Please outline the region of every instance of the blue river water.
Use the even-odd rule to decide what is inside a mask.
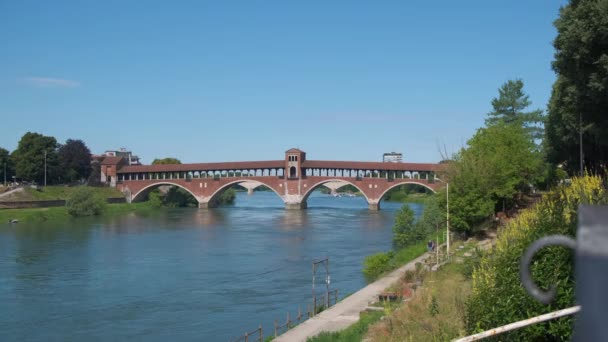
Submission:
[[[288,311],[294,318],[300,305],[304,311],[311,298],[312,260],[326,256],[330,258],[331,289],[339,289],[340,297],[366,286],[361,272],[364,256],[391,249],[393,217],[400,204],[383,202],[381,212],[370,212],[363,197],[336,197],[315,193],[308,199],[308,210],[286,211],[280,199],[273,192],[255,192],[252,196],[239,192],[234,206],[212,209],[162,209],[147,215],[129,214],[121,217],[76,219],[35,224],[0,225],[0,341],[111,341],[134,340],[159,341],[228,341],[262,325],[267,336],[273,329],[273,320],[284,322]],[[410,204],[418,215],[422,209],[422,205]]]

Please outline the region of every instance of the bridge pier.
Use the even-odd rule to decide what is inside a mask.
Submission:
[[[303,202],[286,202],[285,205],[285,209],[290,210],[299,210],[306,209],[307,207],[307,202],[305,201],[301,201]]]
[[[369,210],[374,211],[379,211],[380,209],[380,203],[378,202],[369,202],[368,205]]]
[[[213,203],[208,201],[209,202],[200,202],[199,200],[198,208],[201,209],[207,209],[214,208],[217,206]]]

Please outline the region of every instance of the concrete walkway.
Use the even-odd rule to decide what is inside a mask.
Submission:
[[[312,337],[324,331],[330,332],[342,330],[355,323],[359,320],[359,313],[364,310],[370,303],[378,300],[378,295],[397,281],[403,274],[407,270],[414,270],[416,262],[421,262],[429,255],[425,254],[411,261],[405,265],[349,296],[331,308],[306,321],[276,338],[272,341],[285,342],[305,342],[307,338]]]

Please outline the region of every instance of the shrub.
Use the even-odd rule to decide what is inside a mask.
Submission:
[[[67,210],[70,215],[75,217],[99,215],[105,210],[106,204],[106,200],[95,192],[93,189],[86,187],[80,187],[70,195],[67,200],[66,203]]]
[[[392,257],[393,259],[393,252],[381,253],[374,254],[366,257],[364,261],[364,268],[363,270],[364,276],[368,281],[372,281],[376,279],[381,275],[386,272],[392,269],[391,262]]]
[[[561,234],[574,237],[576,231],[577,209],[579,204],[602,204],[607,203],[605,190],[599,177],[589,176],[582,178],[575,178],[570,186],[563,185],[548,194],[534,207],[524,211],[501,231],[493,250],[484,254],[479,265],[473,273],[473,283],[472,294],[467,303],[467,331],[471,333],[490,329],[574,305],[574,267],[573,252],[563,247],[546,248],[538,252],[530,266],[533,279],[541,288],[546,289],[552,284],[557,284],[557,294],[554,302],[546,306],[533,299],[522,286],[519,276],[519,262],[526,248],[534,241],[541,237],[553,234]],[[567,340],[571,339],[573,318],[570,316],[533,325],[501,336],[501,340]]]

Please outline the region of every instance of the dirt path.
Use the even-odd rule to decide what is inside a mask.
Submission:
[[[421,256],[413,260],[408,263],[344,299],[334,306],[288,331],[274,340],[280,342],[304,342],[308,338],[316,335],[324,331],[332,332],[341,330],[355,323],[359,320],[359,313],[364,310],[371,303],[377,300],[379,294],[396,282],[403,274],[407,270],[414,270],[416,262],[421,262],[429,255],[426,253]]]
[[[1,194],[0,195],[0,200],[9,200],[16,194],[24,191],[24,188],[15,188],[17,189],[10,190]]]

